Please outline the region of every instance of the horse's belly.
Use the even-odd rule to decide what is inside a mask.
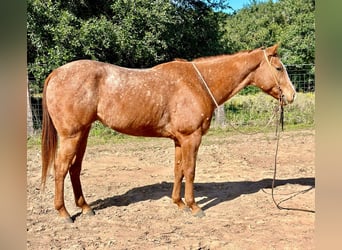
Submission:
[[[163,113],[162,111],[155,108],[148,108],[148,105],[142,106],[136,105],[138,106],[131,107],[127,106],[123,107],[119,105],[113,106],[105,110],[98,110],[98,118],[102,123],[111,128],[119,132],[131,135],[140,136],[167,136],[167,132],[166,130],[168,122],[168,116]]]

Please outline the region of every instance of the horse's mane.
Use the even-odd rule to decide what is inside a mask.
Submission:
[[[244,50],[231,54],[225,54],[214,56],[200,57],[193,60],[193,62],[197,62],[205,60],[216,59],[221,59],[222,57],[233,56],[240,54],[247,53],[251,53],[253,51],[261,49],[262,48],[257,48],[259,49],[248,50]]]
[[[187,59],[179,58],[174,58],[173,61],[185,62],[189,62],[188,61]]]
[[[214,59],[216,60],[220,59],[224,57],[230,56],[234,56],[239,54],[250,53],[256,50],[264,49],[262,47],[260,48],[249,50],[244,50],[231,54],[225,54],[210,56],[201,57],[190,60],[193,62],[198,62],[206,60],[210,60]],[[190,62],[189,60],[182,58],[174,58],[173,61],[182,62]]]

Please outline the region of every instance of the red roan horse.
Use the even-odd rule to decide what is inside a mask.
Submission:
[[[55,195],[54,204],[60,216],[72,222],[64,203],[64,179],[69,172],[74,193],[76,205],[81,208],[83,214],[93,214],[92,210],[85,200],[82,190],[80,179],[81,166],[87,143],[87,138],[93,122],[98,120],[107,126],[119,132],[135,136],[166,137],[173,139],[175,144],[174,184],[171,199],[182,209],[189,207],[194,215],[200,216],[204,214],[194,199],[194,183],[196,159],[202,136],[208,131],[214,110],[246,86],[251,84],[256,86],[275,98],[280,99],[282,105],[293,102],[296,93],[285,68],[277,54],[278,45],[267,48],[241,52],[231,55],[223,55],[197,59],[193,61],[177,60],[146,69],[130,69],[96,61],[82,60],[71,62],[54,70],[47,78],[45,82],[43,98],[42,159],[42,183],[44,187],[49,166],[54,164],[55,178]],[[185,204],[181,197],[181,183],[185,176]]]

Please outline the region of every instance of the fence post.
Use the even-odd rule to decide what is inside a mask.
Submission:
[[[34,134],[33,121],[31,105],[30,97],[29,92],[29,81],[27,76],[27,137],[29,137],[33,135]]]
[[[224,109],[224,104],[220,105],[215,111],[215,126],[217,127],[221,127],[221,128],[225,126],[226,124],[226,119]]]

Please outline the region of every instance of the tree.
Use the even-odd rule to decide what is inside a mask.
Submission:
[[[178,1],[177,9],[176,7],[171,15],[174,17],[174,22],[170,25],[166,31],[166,35],[167,39],[169,56],[191,59],[203,56],[215,55],[218,54],[223,53],[223,47],[221,43],[222,32],[220,25],[225,15],[213,11],[213,6],[218,6],[203,3],[202,1]],[[222,1],[220,7],[224,6],[224,1]]]
[[[282,28],[277,35],[277,39],[281,41],[282,55],[285,62],[290,65],[303,64],[314,64],[315,56],[315,19],[314,14],[315,8],[315,4],[314,0],[283,0],[279,2],[279,9],[281,9]]]
[[[153,1],[139,0],[134,1],[118,0],[113,2],[111,9],[116,14],[112,17],[112,21],[115,25],[115,30],[117,37],[117,41],[120,52],[121,50],[119,62],[114,62],[123,66],[132,67],[148,67],[157,63],[162,62],[168,59],[165,52],[167,49],[167,43],[164,37],[165,31],[169,25],[174,21],[170,14],[172,9],[172,4],[167,1],[157,0]]]
[[[43,81],[50,71],[55,68],[70,61],[83,58],[89,58],[97,60],[103,60],[112,59],[117,57],[116,50],[115,28],[112,23],[103,16],[91,17],[87,20],[83,20],[74,15],[70,10],[62,8],[61,2],[48,0],[28,0],[28,7],[27,36],[28,44],[28,68],[30,76],[35,78],[38,83],[42,86]]]
[[[196,57],[217,54],[222,52],[220,23],[223,15],[212,10],[222,8],[227,4],[225,0],[202,1],[196,0],[175,0],[171,1],[157,0],[104,0],[96,1],[84,0],[80,1],[42,0],[28,0],[27,38],[28,42],[28,70],[31,78],[35,79],[41,89],[45,78],[51,70],[70,61],[83,58],[93,59],[129,67],[149,67],[159,63],[171,60],[176,57],[191,59]]]
[[[250,5],[235,13],[229,15],[219,11],[229,7],[227,0],[174,0],[170,1],[158,0],[102,0],[96,1],[84,0],[80,1],[42,0],[28,0],[27,11],[27,35],[28,67],[30,78],[34,78],[41,89],[45,78],[51,70],[70,61],[84,58],[93,59],[129,67],[149,67],[179,57],[188,59],[224,53],[231,53],[246,49],[252,49],[263,46],[268,46],[277,42],[281,43],[281,56],[286,64],[314,64],[315,38],[314,14],[315,4],[314,0],[284,0],[263,2],[251,1]]]
[[[314,15],[315,5],[313,0],[280,0],[276,2],[271,1],[260,3],[256,1],[252,1],[249,5],[238,12],[228,16],[224,25],[225,32],[223,38],[225,45],[225,50],[229,52],[235,52],[247,49],[253,49],[259,47],[265,47],[277,43],[281,43],[280,52],[283,60],[285,64],[314,64],[315,38],[315,26]]]

